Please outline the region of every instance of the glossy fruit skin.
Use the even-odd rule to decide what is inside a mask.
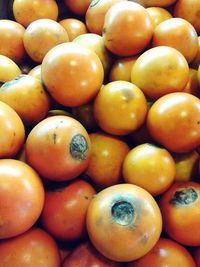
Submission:
[[[13,21],[5,19],[4,20],[0,20],[0,41],[1,45],[0,50],[0,54],[8,57],[12,60],[17,63],[21,62],[24,58],[26,53],[24,47],[23,42],[23,38],[25,30],[25,28],[20,24],[14,21]]]
[[[131,56],[136,55],[145,49],[148,45],[152,37],[153,31],[153,26],[149,15],[145,8],[138,4],[130,1],[121,2],[114,5],[110,8],[106,14],[103,29],[103,36],[105,45],[110,51],[116,55],[121,56]]]
[[[179,266],[186,267],[196,267],[195,263],[192,257],[188,251],[182,246],[174,241],[164,238],[160,238],[158,242],[156,244],[153,249],[144,256],[136,261],[131,263],[129,263],[127,267],[165,267],[163,266],[175,267]]]
[[[190,246],[200,246],[200,232],[199,228],[200,218],[199,212],[200,198],[200,186],[198,183],[189,181],[190,182],[177,182],[172,185],[168,191],[163,194],[160,200],[159,204],[161,211],[163,219],[163,223],[164,231],[173,239],[183,245]]]
[[[17,76],[21,74],[21,71],[17,64],[14,61],[7,57],[2,55],[0,55],[0,83],[3,83],[11,80],[16,78]]]
[[[152,100],[155,100],[164,95],[170,93],[175,92],[182,91],[186,85],[189,78],[189,69],[187,61],[181,53],[175,49],[171,47],[165,46],[159,46],[150,49],[146,51],[141,55],[137,59],[132,69],[131,75],[131,79],[132,83],[139,87],[148,98]]]
[[[145,97],[141,90],[138,87],[131,83],[126,81],[115,81],[107,84],[102,88],[95,99],[94,104],[94,115],[97,122],[101,129],[108,133],[116,135],[126,135],[140,127],[144,122],[146,117],[147,111],[147,102]]]
[[[151,6],[156,7],[167,7],[175,3],[177,0],[143,0],[146,7],[153,7]]]
[[[25,130],[24,125],[21,119],[18,115],[11,107],[4,103],[0,101],[0,126],[1,124],[0,131],[0,159],[3,158],[10,158],[15,156],[21,147],[24,141],[25,135]]]
[[[152,42],[152,46],[168,46],[172,47],[176,49],[183,54],[189,64],[195,57],[197,53],[198,49],[198,37],[195,28],[189,22],[184,19],[180,18],[171,18],[159,24],[154,31],[153,36]]]
[[[43,176],[48,179],[58,181],[70,180],[76,177],[86,169],[89,163],[90,153],[90,142],[89,137],[85,129],[79,122],[72,118],[67,116],[58,115],[43,120],[34,127],[28,136],[26,143],[26,152],[27,162]]]
[[[65,29],[57,22],[53,20],[49,19],[38,19],[30,24],[26,29],[24,34],[23,43],[24,41],[24,46],[28,55],[36,62],[41,64],[44,57],[50,49],[62,43],[65,43],[69,41],[69,38],[67,33]]]
[[[172,16],[166,9],[159,7],[158,7],[152,6],[154,7],[150,7],[146,8],[146,9],[149,14],[153,24],[155,30],[156,26],[157,26],[162,22],[168,19],[172,18]]]
[[[103,28],[105,17],[106,14],[109,9],[112,6],[117,3],[126,1],[128,0],[93,0],[87,10],[85,18],[86,23],[87,27],[91,33],[96,33],[94,34],[102,35],[103,31]]]
[[[59,103],[63,105],[71,107],[78,106],[88,103],[98,92],[102,86],[104,75],[103,67],[101,62],[97,55],[89,49],[75,43],[70,42],[68,43],[61,44],[51,49],[46,55],[42,63],[42,79],[49,92],[54,99]]]
[[[192,24],[196,30],[199,35],[200,33],[200,25],[199,18],[200,6],[200,2],[197,0],[178,0],[174,8],[174,17],[180,17],[186,20]]]
[[[86,236],[86,225],[85,221],[86,217],[86,213],[90,202],[95,194],[96,193],[93,187],[87,182],[79,179],[74,181],[67,186],[54,191],[47,191],[45,194],[45,201],[43,210],[41,216],[41,221],[44,228],[47,231],[58,240],[67,241],[76,241],[81,239]]]
[[[174,93],[168,94],[162,97],[155,102],[150,109],[148,113],[147,120],[147,126],[148,130],[151,135],[157,142],[161,144],[167,149],[172,152],[181,153],[189,152],[198,147],[200,143],[200,126],[199,122],[200,114],[200,102],[199,98],[187,93],[179,92],[181,93]]]
[[[41,74],[41,65],[37,65],[37,66],[33,68],[29,71],[28,75],[32,76],[40,80],[42,79]]]
[[[86,12],[91,2],[91,0],[64,0],[65,5],[70,9],[70,11],[74,13],[74,14],[81,15],[85,15]]]
[[[16,77],[16,79],[5,83],[0,87],[0,101],[1,101],[7,104],[15,110],[25,124],[36,124],[45,117],[49,109],[50,104],[49,97],[46,92],[40,80],[36,78],[32,77],[28,75],[21,75]]]
[[[93,182],[101,187],[107,187],[116,184],[120,182],[122,178],[122,165],[124,160],[126,156],[129,151],[129,148],[125,141],[122,140],[117,137],[100,132],[90,134],[91,146],[91,158],[86,172]]]
[[[30,229],[40,216],[43,207],[44,201],[44,189],[40,178],[36,172],[29,166],[23,162],[17,160],[11,159],[2,159],[0,162],[0,201],[2,204],[0,208],[0,212],[1,216],[0,221],[1,226],[0,231],[0,239],[8,238],[16,236]]]
[[[87,229],[91,241],[98,251],[111,260],[125,262],[135,260],[141,257],[149,251],[151,250],[158,240],[162,229],[162,220],[159,208],[158,208],[157,204],[151,195],[145,190],[137,186],[129,184],[117,184],[109,187],[99,192],[91,202],[88,209],[87,216]]]
[[[87,33],[87,29],[85,24],[80,20],[72,18],[66,18],[68,19],[64,19],[60,21],[59,20],[59,24],[63,27],[64,27],[68,34],[69,40],[70,41],[71,41],[80,35]]]
[[[119,267],[122,265],[121,264],[110,260],[106,258],[96,250],[92,244],[88,241],[79,244],[71,253],[65,260],[62,267],[86,267],[90,266],[93,267]]]
[[[33,228],[23,234],[11,239],[5,240],[0,241],[0,248],[1,252],[0,257],[0,266],[11,267],[9,266],[24,267],[28,266],[31,267],[59,267],[61,263],[59,251],[56,243],[50,235],[43,230],[38,228]]]
[[[25,27],[26,27],[31,23],[36,20],[44,18],[49,19],[55,20],[56,22],[58,15],[58,6],[55,0],[33,0],[35,1],[29,0],[14,0],[13,7],[13,11],[16,21],[18,22]]]
[[[170,153],[166,149],[158,147],[153,144],[146,143],[135,147],[129,152],[124,161],[123,166],[123,175],[125,182],[137,185],[147,190],[150,194],[154,196],[159,195],[166,191],[171,185],[174,181],[175,173],[175,163]]]

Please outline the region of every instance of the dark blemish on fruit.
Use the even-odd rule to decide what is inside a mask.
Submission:
[[[16,132],[13,132],[13,135],[16,136]]]
[[[90,198],[88,196],[84,196],[84,198],[88,200]]]
[[[117,201],[119,202],[115,202],[111,208],[111,214],[114,221],[118,224],[124,226],[130,225],[132,223],[135,216],[135,210],[132,204],[127,201]]]
[[[127,102],[131,101],[134,97],[134,93],[128,88],[124,88],[121,90],[123,99],[124,100]]]
[[[90,5],[89,8],[91,8],[97,5],[101,0],[93,0]]]
[[[195,189],[193,188],[184,188],[177,191],[176,191],[170,200],[169,203],[172,205],[186,206],[191,204],[195,202],[197,200],[198,196],[198,195]]]
[[[142,235],[140,239],[140,242],[145,245],[147,242],[149,238],[149,235],[146,233]]]
[[[53,133],[53,140],[54,144],[56,144],[57,136],[57,134],[55,133]]]
[[[72,139],[70,145],[70,153],[72,157],[76,160],[85,160],[87,156],[88,146],[88,144],[84,136],[80,134],[76,134]]]
[[[7,89],[9,87],[16,83],[22,78],[26,75],[18,75],[15,79],[5,82],[1,87],[1,91],[3,91]]]
[[[200,121],[198,121],[197,124],[200,124]]]

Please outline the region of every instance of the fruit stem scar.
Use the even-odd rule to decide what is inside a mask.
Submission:
[[[189,205],[193,203],[197,200],[198,196],[198,194],[194,188],[183,188],[183,189],[176,191],[172,197],[169,202],[172,205],[177,205],[184,206]]]
[[[132,204],[126,201],[119,201],[114,203],[111,209],[111,214],[114,221],[118,224],[124,226],[130,225],[133,221],[135,216],[135,210]]]

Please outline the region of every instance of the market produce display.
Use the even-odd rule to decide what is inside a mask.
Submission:
[[[200,267],[200,0],[33,0],[0,0],[0,267]]]

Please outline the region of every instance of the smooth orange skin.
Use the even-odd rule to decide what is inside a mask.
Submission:
[[[50,49],[62,43],[65,43],[69,41],[68,33],[66,31],[59,23],[53,20],[49,19],[37,19],[39,20],[33,22],[29,25],[25,31],[24,36],[23,43],[24,41],[24,46],[28,55],[36,62],[41,63],[44,57]]]
[[[71,10],[69,11],[71,11],[77,15],[85,15],[86,12],[92,0],[64,0],[65,5]]]
[[[122,265],[121,264],[110,260],[106,258],[96,250],[92,244],[88,241],[86,241],[84,242],[79,244],[65,260],[62,267],[78,267],[76,266],[85,267],[91,266],[100,267],[119,267]]]
[[[87,48],[72,42],[61,44],[51,49],[46,55],[42,63],[42,79],[49,92],[54,99],[59,103],[63,105],[71,107],[78,106],[82,105],[87,103],[94,98],[100,89],[102,85],[104,77],[104,73],[102,64],[98,56],[94,52]]]
[[[198,177],[198,163],[200,158],[198,152],[194,150],[195,151],[193,151],[186,153],[177,154],[173,154],[173,158],[174,158],[176,164],[176,168],[175,181],[178,182],[186,182],[194,178]]]
[[[21,71],[19,67],[14,61],[7,57],[2,55],[0,55],[0,83],[3,83],[11,80],[16,78],[17,76],[21,74]]]
[[[112,66],[111,71],[110,69],[109,80],[110,82],[120,80],[131,82],[131,74],[132,68],[137,58],[136,56],[134,57],[126,57],[117,59]]]
[[[16,20],[18,22],[25,27],[26,27],[31,23],[36,20],[44,18],[49,19],[55,20],[56,22],[58,15],[58,6],[55,0],[33,0],[35,1],[29,0],[14,0],[13,7],[13,13]]]
[[[164,96],[159,99],[153,104],[148,113],[147,120],[147,127],[150,134],[156,141],[172,152],[182,153],[191,151],[198,147],[200,143],[200,126],[199,122],[200,114],[200,99],[190,94],[181,92],[179,93],[172,93]]]
[[[184,19],[180,18],[171,18],[167,20],[166,20],[158,25],[155,29],[153,34],[152,45],[153,46],[169,46],[174,48],[181,52],[182,54],[186,59],[189,64],[195,57],[198,51],[198,37],[195,28],[189,22]]]
[[[175,49],[171,47],[165,46],[159,46],[150,49],[146,51],[141,55],[137,59],[132,69],[131,75],[131,79],[132,83],[139,87],[149,99],[155,100],[164,95],[169,93],[181,91],[183,90],[187,83],[189,78],[189,69],[187,61],[181,53]]]
[[[34,168],[43,176],[48,179],[58,181],[63,181],[72,179],[76,177],[82,173],[87,167],[89,163],[90,153],[90,142],[89,137],[85,129],[79,122],[72,118],[67,116],[57,115],[58,116],[53,116],[43,120],[34,127],[28,136],[26,143],[26,154],[27,162]],[[70,145],[73,137],[78,134],[84,136],[88,146],[85,152],[85,159],[81,160],[75,159],[71,154],[70,149]]]
[[[198,49],[197,53],[195,57],[190,64],[191,67],[195,69],[199,69],[198,68],[200,64],[200,36],[198,36]]]
[[[200,98],[200,86],[198,80],[198,71],[196,69],[190,68],[189,71],[189,79],[184,89],[183,88],[183,92],[189,93]]]
[[[4,83],[0,88],[0,101],[1,101],[7,104],[15,110],[25,124],[35,124],[42,120],[46,115],[49,109],[50,103],[49,98],[40,80],[36,78],[32,77],[28,75],[21,75],[14,80]]]
[[[145,120],[147,112],[147,102],[145,97],[141,90],[138,87],[131,83],[126,81],[115,81],[107,84],[102,88],[95,99],[94,104],[94,116],[97,122],[101,129],[108,133],[116,135],[125,135],[130,133],[138,128],[142,125]]]
[[[150,16],[144,7],[134,2],[127,1],[125,2],[121,2],[114,5],[110,8],[106,14],[104,22],[103,31],[103,36],[105,45],[110,51],[116,55],[121,56],[131,56],[136,55],[145,49],[148,45],[152,37],[153,31],[153,27]]]
[[[117,3],[126,1],[128,0],[102,0],[98,1],[92,1],[86,13],[85,19],[88,30],[92,33],[99,34],[97,35],[102,35],[105,16],[110,7]]]
[[[0,20],[0,44],[1,42],[0,50],[0,54],[8,57],[12,60],[17,63],[21,62],[24,58],[26,54],[25,49],[23,43],[23,38],[25,30],[25,28],[20,24],[14,21],[13,21],[5,19],[4,20]]]
[[[82,35],[80,35],[72,41],[83,46],[90,49],[91,51],[95,52],[101,61],[102,64],[104,69],[104,74],[106,75],[110,69],[112,61],[112,59],[111,55],[104,45],[104,42],[103,37],[97,34],[91,33],[87,33]]]
[[[199,18],[200,6],[200,1],[198,0],[178,0],[174,8],[174,14],[173,12],[174,17],[180,17],[186,20],[192,24],[196,30],[199,35],[200,33],[200,22]]]
[[[11,158],[15,156],[20,149],[23,144],[25,137],[25,130],[24,125],[21,119],[15,111],[11,107],[4,103],[0,101],[0,126],[1,124],[0,131],[0,159],[5,158]]]
[[[93,182],[98,185],[102,187],[107,187],[116,184],[120,182],[122,177],[122,165],[124,160],[126,156],[129,151],[128,145],[122,140],[114,136],[113,136],[100,132],[90,134],[91,146],[91,158],[86,172]]]
[[[41,65],[37,65],[37,66],[31,69],[28,74],[29,75],[36,78],[40,80],[42,79],[41,74]]]
[[[87,29],[85,24],[80,20],[72,18],[66,18],[68,19],[64,19],[60,21],[59,20],[59,24],[67,31],[69,39],[70,42],[80,35],[87,33]]]
[[[59,251],[56,243],[50,235],[43,230],[38,228],[33,228],[23,234],[11,239],[0,241],[0,248],[1,251],[0,256],[0,265],[2,266],[9,267],[13,266],[18,267],[27,267],[25,266],[34,267],[60,267],[61,261]]]
[[[200,201],[200,184],[194,182],[188,181],[190,182],[177,182],[172,185],[169,190],[164,193],[161,198],[159,204],[163,219],[163,230],[173,239],[183,245],[190,246],[200,246],[200,231],[199,227],[200,221],[199,209]],[[183,205],[179,204],[174,204],[170,203],[170,201],[176,192],[188,188],[192,188],[197,194],[197,199],[192,203]]]
[[[89,206],[87,214],[87,228],[90,239],[93,244],[99,252],[109,259],[116,261],[123,262],[131,261],[141,257],[151,250],[158,240],[159,239],[162,227],[162,218],[157,204],[151,195],[145,190],[137,186],[129,184],[117,184],[109,187],[101,191],[94,197]],[[123,201],[127,202],[134,207],[135,217],[126,225],[119,224],[112,216],[112,208],[115,203]]]
[[[134,262],[128,264],[127,267],[162,267],[167,266],[174,267],[178,266],[187,267],[196,267],[195,263],[192,257],[188,251],[182,246],[174,241],[164,238],[160,238],[158,242],[156,244],[153,249],[144,256],[138,260]]]
[[[31,228],[37,220],[41,214],[44,202],[44,189],[41,181],[38,175],[31,167],[24,163],[24,162],[12,159],[2,159],[0,162],[0,201],[2,204],[0,208],[0,215],[1,213],[0,222],[0,239],[3,239],[13,237],[23,233]]]
[[[76,180],[67,186],[61,188],[57,191],[47,191],[45,194],[45,201],[43,210],[41,216],[41,221],[44,228],[47,231],[58,240],[66,241],[70,242],[80,240],[86,236],[86,213],[91,200],[95,193],[96,193],[93,187],[87,182],[83,180]]]
[[[146,10],[149,14],[153,24],[154,29],[162,22],[168,19],[172,18],[172,16],[166,9],[159,7],[158,7],[152,6],[154,7],[150,7],[146,8]]]
[[[166,191],[170,187],[174,181],[175,173],[175,163],[170,153],[166,149],[155,146],[156,145],[146,143],[135,147],[131,150],[125,158],[123,164],[123,175],[125,182],[137,185],[147,190],[150,194],[154,196],[159,195]]]
[[[177,0],[143,0],[144,3],[146,7],[167,7],[175,3]]]

